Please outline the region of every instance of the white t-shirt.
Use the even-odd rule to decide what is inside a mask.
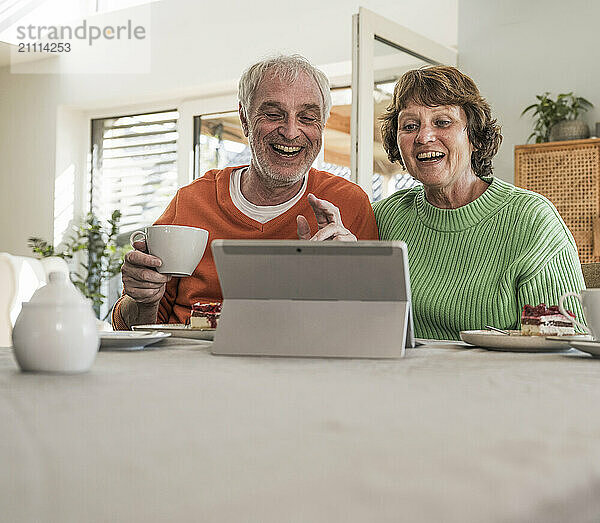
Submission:
[[[291,199],[286,202],[272,206],[258,206],[248,201],[243,195],[241,191],[241,176],[248,168],[234,170],[231,174],[230,179],[230,192],[231,198],[235,206],[245,215],[258,222],[263,224],[277,217],[285,212],[295,205],[303,196],[306,191],[308,176],[304,177],[303,185],[298,193]]]

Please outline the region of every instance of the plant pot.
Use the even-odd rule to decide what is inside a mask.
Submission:
[[[564,120],[552,126],[549,137],[550,141],[562,141],[569,140],[584,139],[589,137],[589,127],[583,120]]]

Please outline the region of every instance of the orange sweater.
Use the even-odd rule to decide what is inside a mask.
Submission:
[[[232,171],[241,167],[229,167],[222,170],[212,170],[190,184],[180,189],[155,224],[170,224],[191,226],[206,229],[209,233],[208,246],[200,263],[190,277],[172,278],[160,303],[157,319],[158,323],[185,323],[189,317],[192,304],[199,301],[206,302],[223,300],[210,244],[215,239],[297,239],[296,215],[302,214],[307,218],[313,232],[317,230],[316,219],[306,197],[302,197],[293,207],[281,215],[263,224],[256,221],[243,214],[232,202],[229,186]],[[305,195],[312,193],[317,197],[329,201],[339,208],[344,225],[359,239],[366,240],[379,239],[373,211],[367,196],[359,186],[327,172],[310,169]],[[122,330],[128,328],[120,316],[120,300],[113,309],[113,328]]]

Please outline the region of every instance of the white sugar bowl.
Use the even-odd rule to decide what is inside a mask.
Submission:
[[[36,291],[29,302],[23,303],[22,309],[16,321],[12,334],[15,359],[22,371],[37,371],[67,373],[77,373],[89,370],[95,359],[100,343],[95,316],[90,302],[86,300],[67,278],[66,274],[59,272],[50,272],[48,284]]]

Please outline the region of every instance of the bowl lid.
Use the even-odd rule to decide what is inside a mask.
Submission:
[[[64,272],[51,272],[48,277],[48,281],[46,285],[38,289],[33,295],[29,302],[30,305],[81,305],[89,306],[88,302],[84,297],[68,279]]]

